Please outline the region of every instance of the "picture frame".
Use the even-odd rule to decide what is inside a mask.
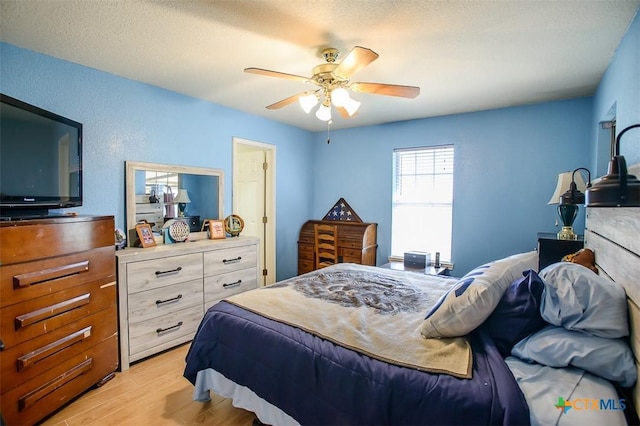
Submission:
[[[244,227],[244,223],[243,219],[239,216],[235,214],[231,214],[225,218],[224,223],[226,232],[230,234],[233,237],[237,237],[242,231]]]
[[[209,221],[216,220],[218,219],[208,218],[206,218],[202,220],[202,223],[200,231],[203,232],[208,232],[209,230]]]
[[[152,247],[156,246],[156,242],[151,228],[150,224],[146,223],[140,223],[135,226],[136,232],[140,241],[142,248]]]
[[[218,220],[208,219],[209,235],[209,239],[222,239],[226,238],[225,224],[223,220]]]

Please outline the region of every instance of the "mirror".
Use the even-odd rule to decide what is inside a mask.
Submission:
[[[127,241],[130,247],[136,241],[135,234],[135,225],[144,220],[151,224],[153,232],[159,234],[164,223],[171,219],[183,218],[189,224],[191,233],[201,231],[203,221],[207,219],[224,219],[223,195],[224,179],[224,170],[216,169],[126,161],[126,219],[128,236]]]

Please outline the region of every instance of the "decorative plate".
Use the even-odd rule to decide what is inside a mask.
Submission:
[[[225,231],[234,237],[239,235],[241,231],[242,231],[244,227],[244,223],[243,219],[239,216],[234,214],[231,214],[225,218]]]
[[[190,228],[188,224],[181,220],[177,220],[172,224],[170,225],[169,230],[169,234],[172,239],[177,242],[181,242],[185,241],[188,237],[190,232]]]

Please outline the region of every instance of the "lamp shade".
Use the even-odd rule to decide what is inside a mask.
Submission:
[[[346,110],[349,115],[349,116],[353,116],[358,110],[361,104],[360,102],[355,100],[351,98],[348,98],[348,99],[343,106]]]
[[[179,189],[177,194],[175,198],[172,200],[176,203],[190,203],[191,201],[189,197],[188,192],[184,189]]]
[[[608,168],[608,173],[604,176],[594,185],[586,191],[586,205],[589,207],[640,207],[640,181],[636,176],[629,174],[624,156],[620,156],[620,140],[623,134],[633,129],[640,128],[640,124],[634,124],[623,129],[618,135],[616,139],[615,150],[615,156],[611,158]]]
[[[548,203],[549,204],[559,204],[561,196],[566,192],[570,190],[570,186],[572,181],[572,172],[569,171],[558,174],[556,187],[554,192]],[[579,191],[584,192],[586,191],[586,184],[581,174],[579,173],[575,173],[574,177],[577,188]]]
[[[303,110],[307,113],[309,113],[314,106],[318,104],[318,99],[315,93],[311,93],[299,97],[299,102]]]
[[[316,117],[319,119],[323,121],[327,121],[331,120],[331,109],[330,104],[325,106],[324,102],[318,109],[316,113]]]
[[[334,89],[331,93],[331,99],[333,104],[337,107],[343,107],[350,99],[349,95],[346,89],[340,87],[336,89]]]

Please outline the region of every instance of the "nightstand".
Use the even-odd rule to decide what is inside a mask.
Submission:
[[[404,265],[404,262],[400,261],[392,261],[392,262],[379,266],[380,268],[384,268],[388,269],[405,271],[424,274],[431,275],[449,276],[449,269],[446,267],[441,267],[443,266],[437,268],[431,265],[424,268],[415,268],[409,267]]]
[[[561,261],[562,257],[568,254],[574,253],[583,248],[584,244],[584,239],[582,235],[579,235],[577,240],[564,240],[558,239],[556,233],[537,233],[538,243],[537,247],[539,259],[539,271],[551,264]]]

